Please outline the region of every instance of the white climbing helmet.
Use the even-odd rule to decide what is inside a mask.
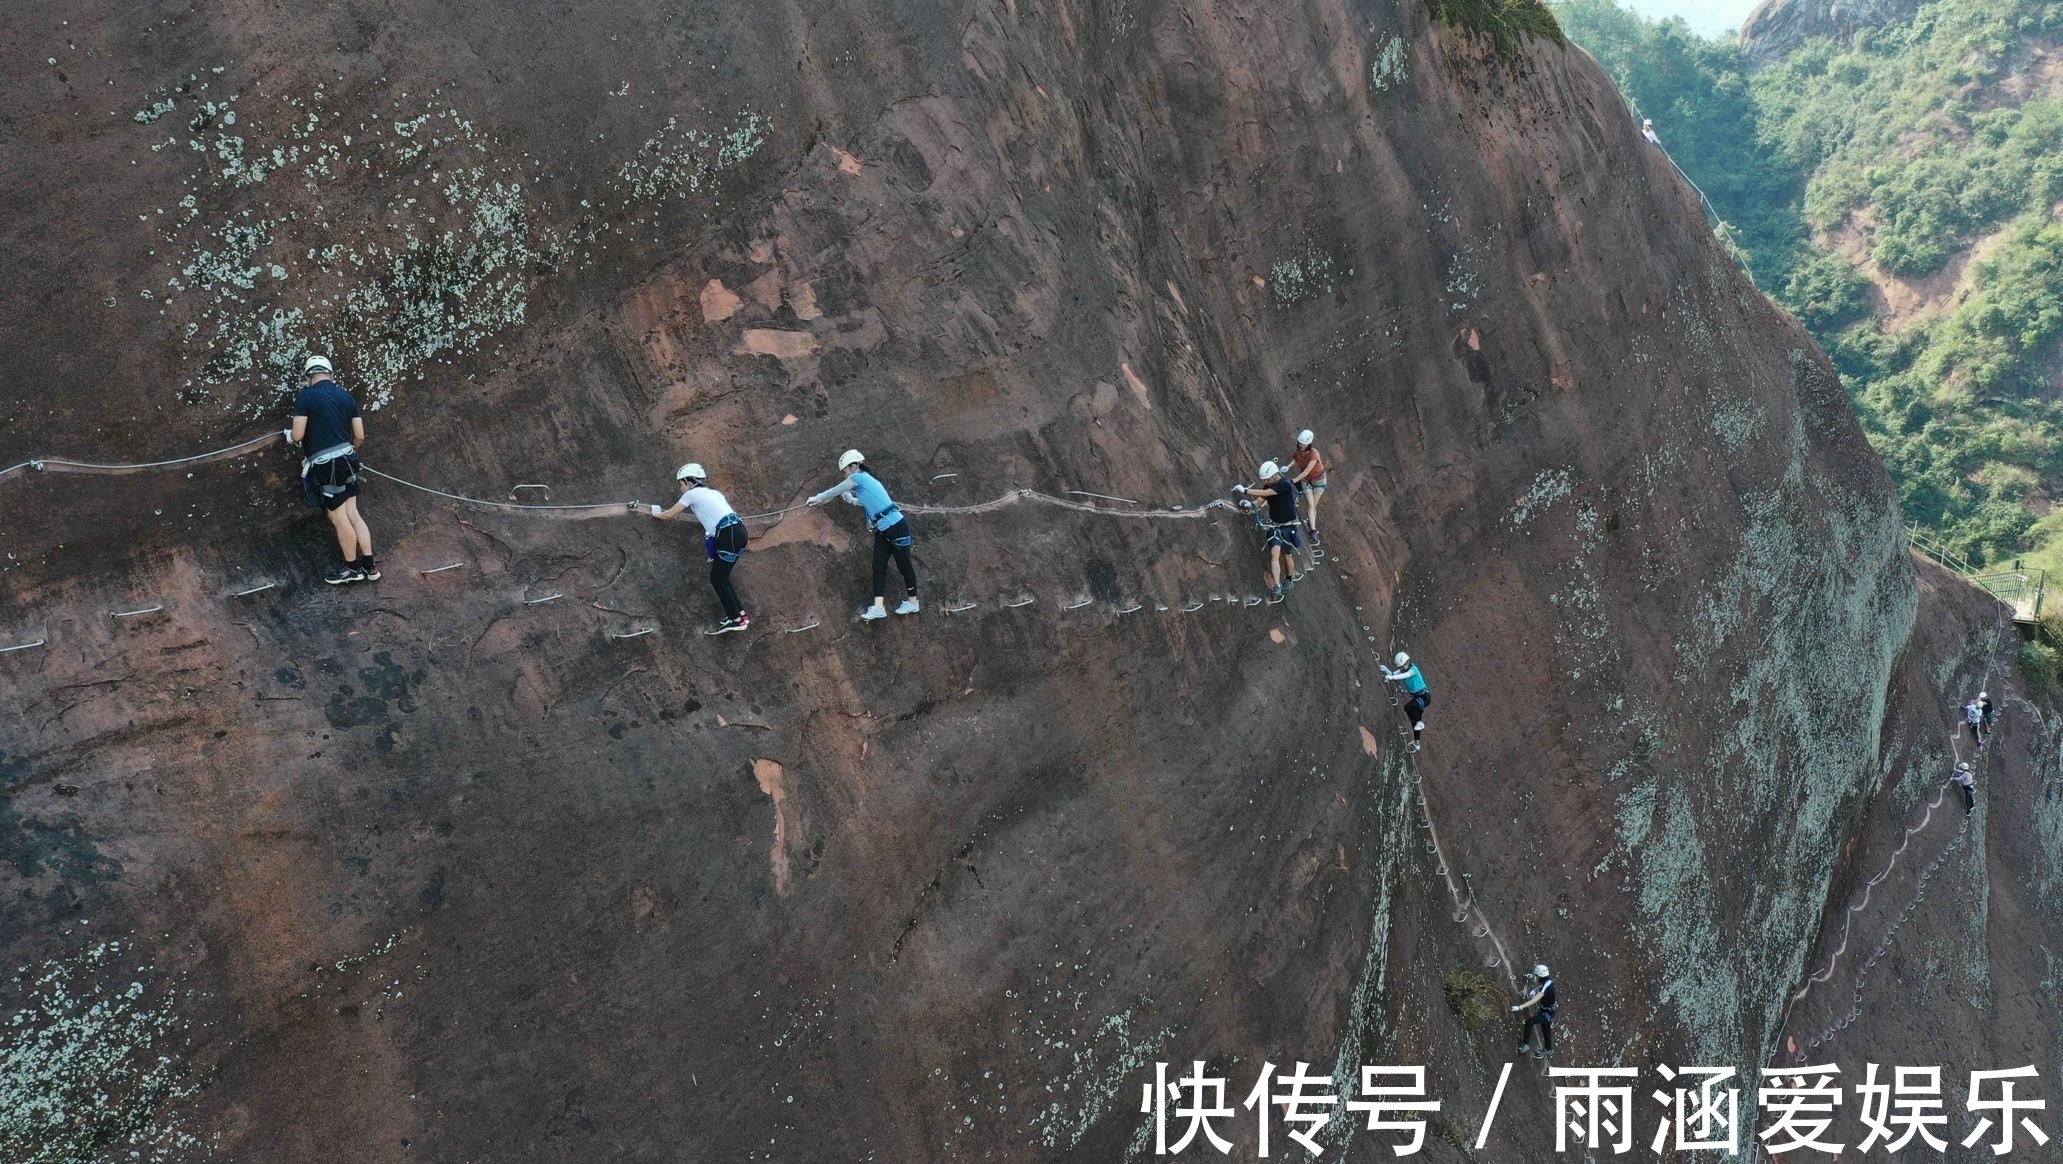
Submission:
[[[1410,665],[1410,657],[1407,653],[1399,651],[1394,658],[1394,665],[1400,669]]]
[[[1540,979],[1545,979],[1550,977],[1549,967],[1545,964],[1537,964],[1533,970],[1533,977]]]
[[[838,457],[837,466],[841,471],[855,465],[864,464],[864,455],[858,449],[849,449]]]
[[[1981,700],[1990,698],[1988,692],[1984,691],[1980,691],[1978,698]]]
[[[310,355],[304,365],[304,376],[318,372],[326,374],[333,372],[332,365],[326,357],[319,355]]]
[[[1957,764],[1957,770],[1960,772],[1967,772],[1971,771],[1971,764],[1967,761],[1962,761]]]
[[[677,480],[706,480],[707,476],[706,472],[701,464],[690,461],[679,468],[676,475]]]
[[[1296,440],[1300,447],[1309,447],[1314,443],[1315,435],[1313,431],[1308,429],[1304,429],[1298,433]]]
[[[1275,462],[1270,460],[1265,462],[1260,466],[1259,474],[1263,480],[1277,476],[1281,472],[1280,466]]]

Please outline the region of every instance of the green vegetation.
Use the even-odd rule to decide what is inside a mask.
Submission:
[[[1525,37],[1545,37],[1559,43],[1565,38],[1554,13],[1543,0],[1427,0],[1427,6],[1433,17],[1451,26],[1491,40],[1499,56],[1507,58],[1513,55]]]
[[[1496,1018],[1503,1003],[1503,996],[1495,984],[1481,974],[1471,971],[1455,971],[1443,979],[1443,988],[1447,1002],[1467,1031],[1475,1032]]]
[[[2063,486],[2063,227],[2063,84],[2048,81],[2047,63],[2063,41],[2063,5],[2029,0],[1936,0],[1905,23],[1860,31],[1851,44],[1812,40],[1758,71],[1750,69],[1732,44],[1700,39],[1679,21],[1649,22],[1605,0],[1570,0],[1556,6],[1564,29],[1608,68],[1640,116],[1651,117],[1673,157],[1704,191],[1758,283],[1811,329],[1836,361],[1868,433],[1897,482],[1905,515],[1975,563],[2028,558],[2031,564],[2063,567],[2063,518],[2041,518]]]
[[[2023,678],[2028,685],[2037,689],[2045,689],[2056,679],[2059,665],[2063,665],[2063,657],[2056,648],[2045,642],[2029,641],[2020,645],[2019,658]]]

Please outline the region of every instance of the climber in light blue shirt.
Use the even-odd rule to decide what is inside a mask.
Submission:
[[[848,503],[861,507],[875,536],[872,568],[873,602],[860,614],[861,619],[871,621],[886,618],[885,594],[888,562],[892,556],[906,586],[906,597],[894,612],[899,615],[919,614],[918,584],[911,555],[913,536],[908,521],[880,481],[867,471],[862,453],[855,449],[844,452],[837,461],[846,478],[837,485],[808,498],[806,503],[814,507],[842,494]]]
[[[1385,681],[1402,683],[1405,700],[1403,711],[1412,724],[1413,738],[1406,750],[1414,753],[1421,748],[1424,729],[1424,712],[1431,702],[1430,692],[1420,670],[1411,660],[1407,653],[1400,652],[1395,656],[1396,670],[1383,666],[1382,671]]]

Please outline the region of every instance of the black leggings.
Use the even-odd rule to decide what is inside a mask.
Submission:
[[[1551,1050],[1553,1045],[1552,1021],[1550,1017],[1536,1013],[1527,1019],[1522,1027],[1521,1041],[1531,1044],[1531,1033],[1536,1024],[1540,1029],[1540,1049]]]
[[[917,596],[918,586],[911,553],[913,537],[906,517],[887,529],[877,531],[873,548],[872,571],[873,595],[877,598],[885,597],[888,561],[892,555],[906,587],[907,595],[913,599]]]
[[[1415,738],[1422,735],[1424,730],[1423,713],[1431,702],[1429,692],[1420,692],[1407,696],[1403,708],[1405,716],[1411,721]]]
[[[727,561],[723,557],[713,556],[710,563],[710,582],[718,597],[726,617],[736,619],[742,612],[742,607],[730,579],[736,561]],[[746,527],[740,523],[726,526],[718,531],[711,540],[716,551],[738,556],[745,552],[748,540]]]

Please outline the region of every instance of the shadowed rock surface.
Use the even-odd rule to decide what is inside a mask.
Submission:
[[[1821,1050],[1891,1062],[1922,1033],[1951,1065],[2053,1063],[2054,1026],[2021,1008],[2054,925],[2058,837],[2028,813],[2055,779],[2053,708],[2013,691],[2011,627],[1958,583],[1912,566],[1888,484],[1825,361],[1718,250],[1696,204],[1586,56],[1538,42],[1508,63],[1406,4],[1000,3],[730,8],[342,5],[311,19],[241,4],[123,16],[65,2],[0,18],[34,67],[8,71],[0,192],[9,292],[0,465],[47,453],[136,462],[221,446],[284,421],[283,377],[316,342],[369,402],[367,464],[473,498],[650,499],[693,457],[747,514],[791,507],[854,445],[908,501],[969,506],[1023,487],[1194,507],[1311,425],[1333,464],[1325,563],[1280,607],[1225,602],[1261,592],[1256,531],[1234,514],[1145,521],[1025,504],[917,519],[924,615],[860,627],[867,541],[843,506],[763,520],[738,575],[755,633],[702,639],[712,605],[692,532],[608,513],[573,521],[460,506],[374,478],[364,501],[388,577],[370,587],[315,584],[332,548],[279,451],[162,474],[7,478],[0,628],[46,647],[0,657],[13,715],[0,726],[5,1008],[47,1037],[19,1058],[0,1143],[67,1159],[1119,1159],[1153,1149],[1137,1105],[1155,1061],[1211,1060],[1241,1097],[1262,1065],[1421,1063],[1464,1139],[1512,1046],[1504,1026],[1466,1033],[1445,1007],[1441,979],[1493,957],[1557,967],[1567,1063],[1763,1063],[1839,1019],[1842,976],[1785,1010],[1839,941],[1835,921],[1947,773],[1951,706],[1978,683],[2015,693],[1976,826],[1905,925],[1881,1007]],[[1435,686],[1431,746],[1407,762],[1374,657],[1405,647]],[[1518,1074],[1485,1158],[1536,1160],[1553,1137],[1545,1079]],[[1342,1116],[1324,1134],[1357,1159],[1390,1156]],[[1474,888],[1459,925],[1440,868]],[[1916,847],[1970,827],[1938,815]],[[1445,848],[1426,853],[1422,793]]]

